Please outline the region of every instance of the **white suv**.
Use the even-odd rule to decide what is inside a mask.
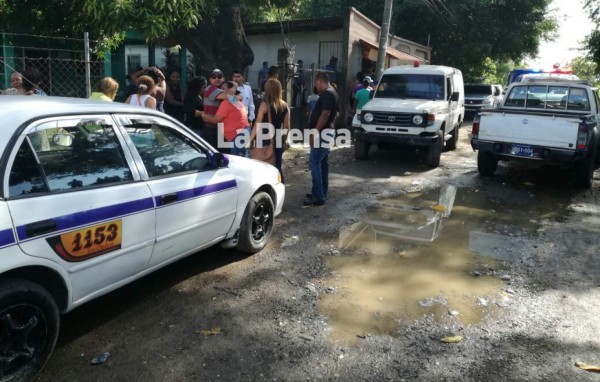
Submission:
[[[357,159],[366,159],[371,145],[376,144],[380,146],[401,145],[419,148],[425,164],[436,168],[439,164],[444,141],[448,149],[455,150],[458,141],[459,129],[464,118],[464,88],[462,74],[459,70],[443,66],[421,65],[417,63],[413,66],[406,65],[389,68],[385,71],[374,92],[373,98],[363,107],[360,117],[360,127],[355,130],[355,155]]]

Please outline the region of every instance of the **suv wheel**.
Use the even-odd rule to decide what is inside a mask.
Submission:
[[[59,312],[56,304],[50,293],[37,284],[23,280],[8,279],[0,282],[0,380],[28,381],[33,379],[45,364],[53,350],[58,336],[59,326]]]
[[[439,166],[440,162],[441,155],[444,143],[444,136],[441,130],[437,132],[438,139],[436,143],[426,148],[423,158],[423,162],[428,166],[435,168]]]
[[[456,150],[459,138],[459,128],[461,124],[459,122],[454,128],[448,141],[446,141],[446,148],[451,151]]]
[[[370,144],[365,141],[357,140],[355,142],[355,158],[361,160],[367,159],[370,146]]]
[[[491,176],[496,172],[498,162],[498,158],[492,154],[488,152],[484,151],[478,151],[477,164],[478,170],[481,176]]]
[[[250,200],[245,211],[240,225],[239,238],[237,248],[243,252],[254,253],[258,252],[264,248],[269,240],[273,230],[274,218],[274,208],[273,201],[267,192],[257,192]]]

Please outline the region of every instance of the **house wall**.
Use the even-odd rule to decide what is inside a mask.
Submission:
[[[125,59],[124,66],[125,73],[129,73],[128,66],[129,57],[139,57],[141,66],[145,67],[149,66],[149,50],[147,45],[125,45]],[[166,47],[156,46],[154,50],[155,60],[155,65],[158,67],[164,67],[166,64],[166,59],[163,52]],[[193,58],[193,55],[187,51],[188,63],[190,58]],[[175,50],[171,49],[171,50],[176,52]]]
[[[343,40],[343,29],[336,29],[338,30],[313,32],[299,32],[286,35],[289,40],[291,45],[296,47],[293,62],[296,63],[299,59],[303,60],[304,68],[309,70],[313,64],[315,68],[319,68],[319,50],[321,42],[331,42],[336,41],[341,43]],[[273,65],[277,65],[277,60],[278,50],[284,48],[281,31],[275,31],[271,34],[253,35],[247,36],[248,41],[254,55],[254,61],[252,65],[248,67],[246,79],[254,89],[258,87],[258,74],[264,61],[268,62],[269,66]],[[329,57],[326,57],[325,64],[329,62]],[[341,57],[342,49],[339,54]],[[340,61],[344,58],[339,57]]]
[[[328,63],[329,57],[323,57],[320,64],[319,59],[320,43],[336,41],[340,42],[341,46],[338,54],[338,69],[337,82],[340,99],[340,106],[342,125],[350,116],[350,107],[351,91],[356,74],[362,69],[363,54],[372,61],[377,61],[377,49],[363,50],[360,40],[368,42],[375,46],[379,46],[380,27],[355,9],[351,7],[345,15],[344,27],[336,30],[312,32],[296,32],[286,35],[291,45],[295,47],[293,62],[296,63],[298,59],[303,59],[304,69],[319,68]],[[247,68],[246,79],[254,89],[258,87],[258,74],[263,62],[267,61],[269,66],[277,64],[278,50],[284,47],[280,28],[274,28],[270,34],[260,34],[247,36],[250,47],[254,54],[254,63]],[[431,49],[411,41],[394,36],[389,36],[388,46],[429,61],[431,54]],[[413,60],[401,60],[386,54],[385,68],[402,64],[411,63]],[[310,95],[312,72],[307,71],[305,75],[305,97]],[[291,93],[289,84],[284,87],[284,92]]]

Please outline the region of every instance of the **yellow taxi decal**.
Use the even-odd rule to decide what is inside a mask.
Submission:
[[[121,248],[122,236],[122,220],[117,220],[69,232],[49,238],[48,241],[51,246],[59,256],[68,261],[81,261],[89,258],[108,253]]]

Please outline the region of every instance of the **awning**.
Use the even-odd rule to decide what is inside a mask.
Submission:
[[[391,56],[398,59],[408,61],[412,61],[417,60],[423,63],[428,62],[424,58],[415,56],[413,55],[388,46],[386,53]],[[370,47],[378,50],[378,46],[365,40],[361,39],[358,41],[361,45]]]

